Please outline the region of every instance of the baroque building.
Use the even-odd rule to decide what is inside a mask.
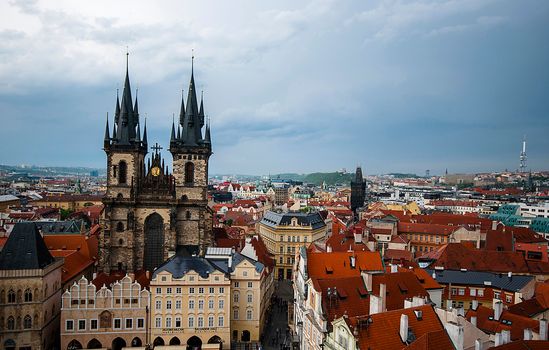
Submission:
[[[159,151],[161,147],[156,143],[152,154],[147,160],[148,146],[146,123],[142,135],[137,97],[132,100],[129,75],[127,67],[122,99],[116,101],[114,123],[111,135],[108,118],[105,130],[104,147],[107,157],[107,190],[102,202],[105,206],[100,239],[100,269],[107,273],[113,270],[139,271],[143,269],[151,272],[174,253],[179,245],[197,245],[202,252],[212,241],[212,213],[207,204],[208,161],[212,151],[209,125],[205,125],[203,101],[198,105],[192,69],[186,106],[182,98],[178,123],[172,125],[169,150],[173,158],[173,173],[169,172]]]

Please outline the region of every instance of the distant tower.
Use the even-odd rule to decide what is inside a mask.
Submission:
[[[360,165],[356,170],[355,177],[354,181],[351,181],[351,208],[356,214],[356,210],[364,205],[366,188],[366,182],[363,177]]]
[[[430,171],[428,168],[425,172],[425,177],[428,177],[426,178],[430,177]]]
[[[520,159],[519,172],[523,173],[526,169],[526,162],[527,158],[526,151],[526,137],[524,136],[522,143],[522,151],[521,151],[519,159]]]

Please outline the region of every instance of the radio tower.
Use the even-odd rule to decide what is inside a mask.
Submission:
[[[519,159],[520,159],[519,172],[523,173],[526,169],[526,162],[527,158],[526,151],[526,137],[524,136],[522,143],[522,151],[521,151]]]

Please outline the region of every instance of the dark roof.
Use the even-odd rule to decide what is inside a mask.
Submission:
[[[207,278],[210,273],[220,269],[212,264],[205,258],[197,256],[189,256],[180,252],[173,256],[154,271],[152,278],[156,277],[159,272],[166,271],[172,274],[174,278],[181,278],[187,273],[192,270],[198,273],[203,278]]]
[[[37,228],[41,231],[43,235],[61,233],[65,234],[70,233],[81,234],[82,220],[69,220],[67,221],[35,221]]]
[[[267,211],[261,221],[261,223],[267,226],[273,227],[284,226],[290,226],[292,218],[296,218],[298,226],[311,226],[313,230],[326,226],[326,225],[320,214],[316,212],[314,213],[303,213],[299,212],[285,213],[276,213],[271,211]]]
[[[46,246],[35,224],[31,222],[29,223],[16,223],[13,230],[0,254],[0,270],[42,269],[55,261]]]
[[[436,282],[443,284],[456,284],[484,286],[487,281],[491,287],[497,289],[503,289],[507,291],[518,291],[534,279],[534,276],[524,275],[513,275],[509,279],[508,274],[473,271],[447,270],[439,270],[425,269],[429,274],[436,273]]]

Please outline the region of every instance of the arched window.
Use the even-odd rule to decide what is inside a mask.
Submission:
[[[32,302],[33,297],[32,292],[30,289],[26,289],[24,293],[24,301],[27,302]]]
[[[122,222],[118,222],[116,228],[117,231],[119,232],[123,232],[124,230],[124,224]]]
[[[14,290],[10,289],[8,293],[8,303],[15,303],[16,301],[16,295]]]
[[[127,182],[127,165],[125,161],[120,161],[118,169],[118,180],[119,184],[126,184]]]
[[[13,316],[9,316],[7,320],[7,329],[10,330],[14,330],[15,328],[15,320]]]
[[[187,162],[185,165],[185,183],[188,184],[192,184],[194,181],[194,164],[191,162]]]
[[[6,296],[4,295],[6,294],[5,291],[6,290],[2,290],[0,293],[0,304],[4,304],[6,302],[5,299]]]
[[[32,328],[32,319],[30,315],[26,315],[24,318],[24,323],[23,325],[24,329],[28,329]]]
[[[186,213],[186,219],[189,220],[191,219],[191,213],[192,212],[188,211]]]

